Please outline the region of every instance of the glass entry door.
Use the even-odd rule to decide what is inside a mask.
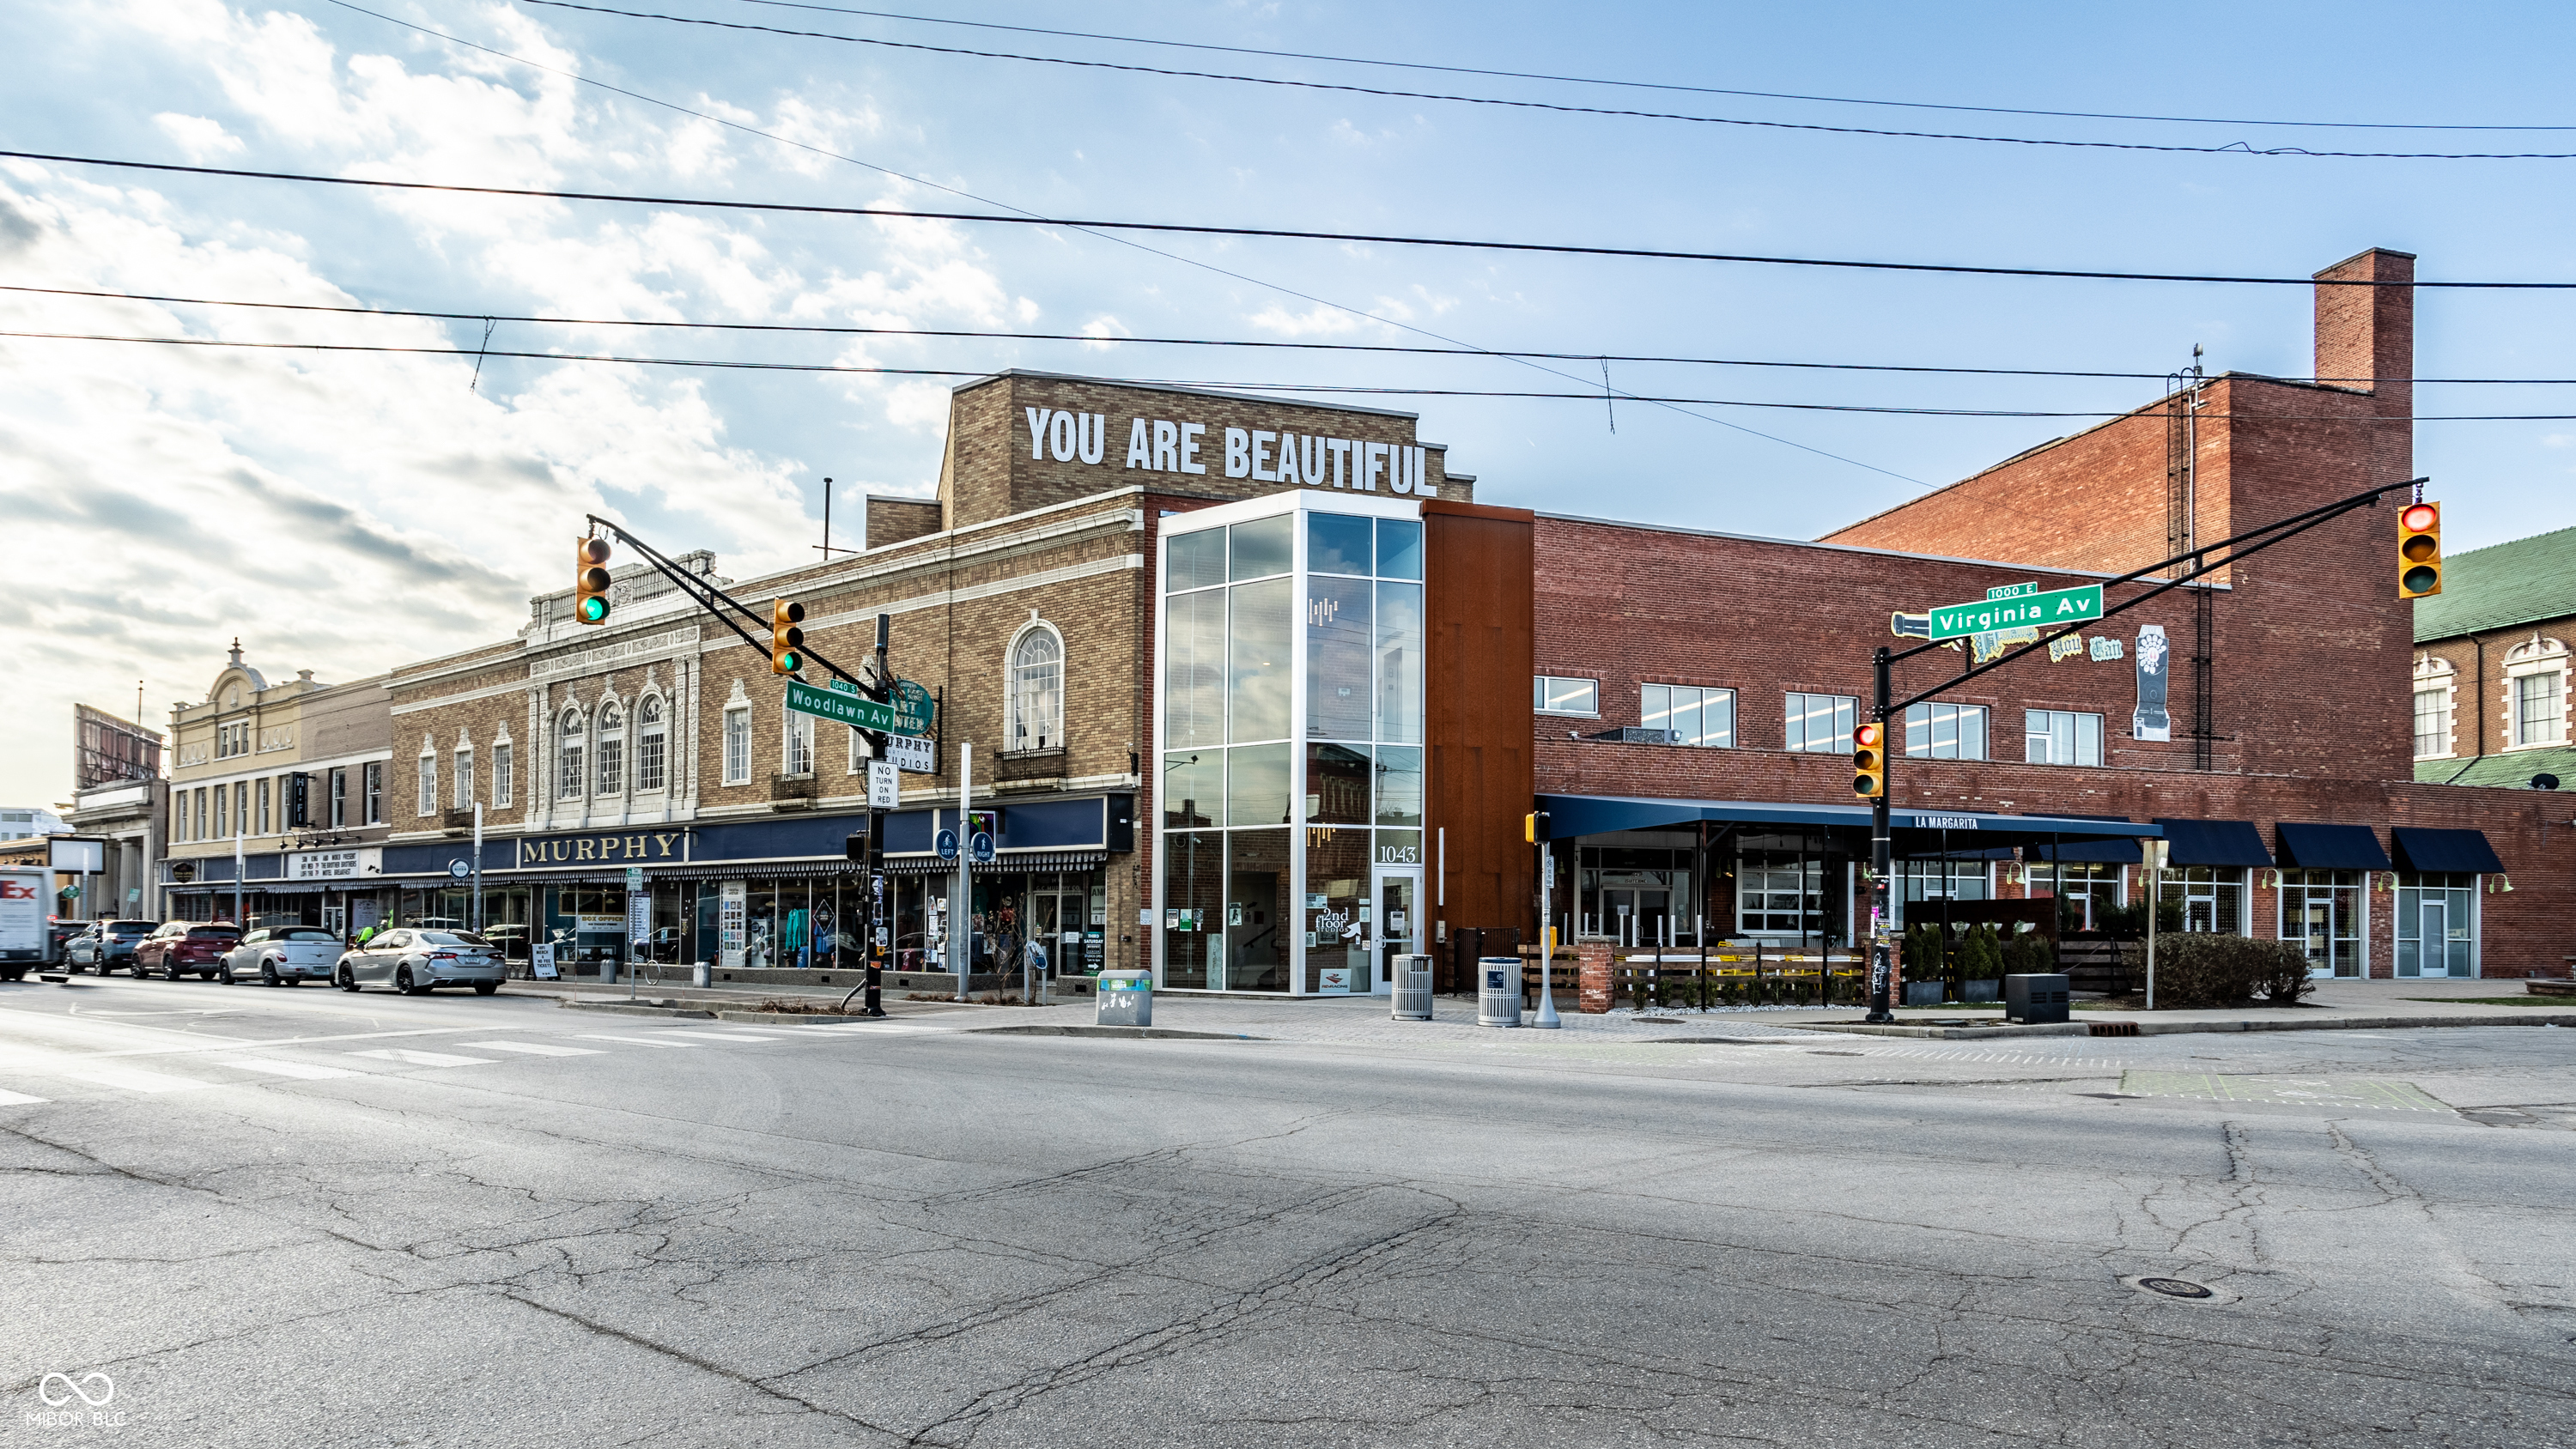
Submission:
[[[2448,940],[2448,902],[2430,899],[2421,905],[2418,936],[2421,946],[2422,976],[2439,977],[2454,975],[2442,945]]]
[[[1423,954],[1423,923],[1418,899],[1421,877],[1419,869],[1380,869],[1376,872],[1374,893],[1378,931],[1369,959],[1372,966],[1371,980],[1351,982],[1349,989],[1352,993],[1388,994],[1392,992],[1396,955]]]

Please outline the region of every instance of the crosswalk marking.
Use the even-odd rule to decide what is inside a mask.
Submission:
[[[0,1106],[38,1104],[45,1103],[48,1099],[4,1090],[0,1090]]]
[[[402,1048],[386,1048],[356,1052],[351,1055],[427,1067],[452,1067],[480,1064],[493,1064],[493,1058],[467,1057]]]
[[[692,1043],[645,1037],[634,1037],[611,1035],[584,1034],[580,1039],[616,1042],[668,1048],[684,1048],[693,1045]]]
[[[215,1084],[200,1080],[126,1068],[103,1067],[72,1070],[56,1069],[54,1074],[95,1084],[148,1093],[157,1093],[205,1088]]]
[[[785,1039],[776,1035],[752,1032],[720,1031],[718,1032],[694,1032],[690,1034],[714,1040],[760,1042],[768,1042]]]
[[[528,1042],[497,1041],[459,1042],[458,1045],[469,1049],[487,1049],[535,1056],[558,1057],[604,1054],[597,1049]]]
[[[308,1080],[322,1080],[355,1076],[361,1074],[347,1069],[287,1060],[251,1057],[211,1058],[220,1064],[293,1079]]]

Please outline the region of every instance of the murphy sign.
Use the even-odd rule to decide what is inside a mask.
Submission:
[[[1930,610],[1929,639],[1938,641],[2021,628],[2046,628],[2099,622],[2104,606],[2101,584],[2043,592],[1994,591],[2000,597]]]

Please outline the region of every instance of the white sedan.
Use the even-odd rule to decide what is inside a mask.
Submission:
[[[309,927],[291,926],[256,929],[242,936],[235,946],[218,959],[217,978],[227,985],[254,975],[264,986],[295,985],[305,980],[329,981],[343,948],[338,937],[330,931]]]

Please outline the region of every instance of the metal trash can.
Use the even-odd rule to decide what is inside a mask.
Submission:
[[[1433,957],[1428,955],[1399,955],[1394,958],[1392,1020],[1431,1020],[1433,1016]]]
[[[1478,1026],[1511,1028],[1520,1026],[1523,1004],[1522,963],[1519,957],[1486,956],[1478,958]]]
[[[1099,990],[1095,1019],[1096,1025],[1146,1027],[1152,1024],[1152,979],[1150,971],[1103,971],[1097,978]]]
[[[2063,1023],[2070,1021],[2070,978],[2064,974],[2022,974],[2003,977],[2003,994],[2006,1020],[2030,1024]]]

